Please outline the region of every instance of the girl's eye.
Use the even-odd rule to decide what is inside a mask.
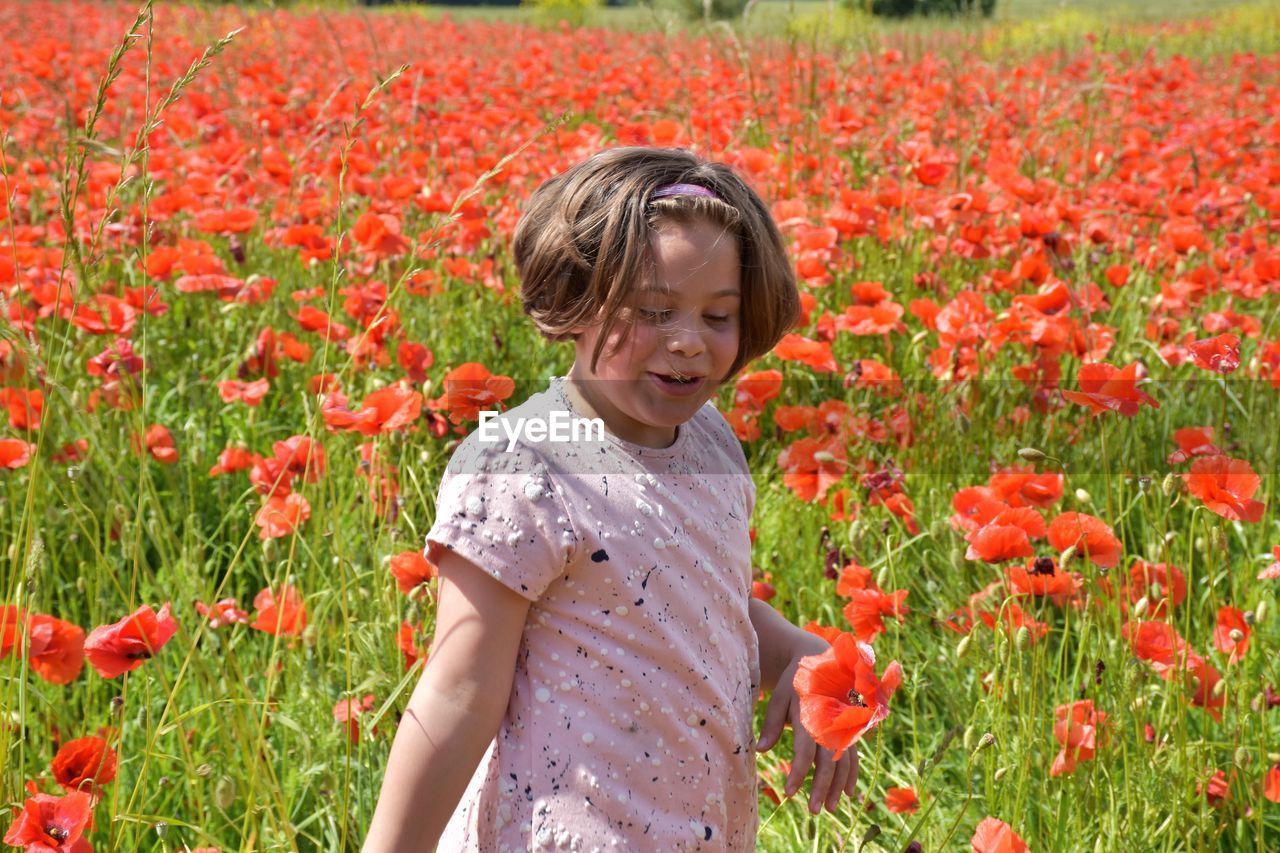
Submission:
[[[727,323],[732,317],[725,315],[724,316],[718,315],[706,315],[706,319],[713,324],[720,324]]]
[[[671,312],[668,310],[640,308],[639,312],[642,318],[649,321],[658,322],[664,322],[669,319]]]

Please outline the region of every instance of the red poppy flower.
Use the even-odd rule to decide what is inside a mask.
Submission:
[[[850,591],[850,601],[842,608],[845,617],[853,628],[858,640],[865,643],[871,643],[877,635],[886,629],[882,618],[887,615],[895,617],[901,622],[909,611],[904,602],[909,590],[899,590],[892,593],[884,593],[877,589],[859,589]]]
[[[438,576],[438,572],[436,566],[428,560],[420,551],[410,550],[395,555],[390,559],[389,568],[400,592],[406,595],[411,595],[420,585],[424,585]]]
[[[1169,610],[1182,604],[1186,597],[1187,587],[1185,575],[1174,565],[1161,563],[1152,564],[1139,559],[1131,566],[1129,575],[1128,594],[1130,602],[1135,603],[1145,596],[1148,600],[1149,606],[1147,615],[1154,619],[1164,617]]]
[[[741,375],[735,384],[734,405],[752,411],[758,412],[763,410],[767,402],[777,397],[781,390],[784,376],[779,370],[764,370]]]
[[[971,840],[972,853],[1029,853],[1030,848],[1009,825],[993,817],[986,817],[979,823]]]
[[[91,818],[93,805],[91,795],[80,791],[72,791],[61,797],[38,793],[25,800],[13,823],[4,835],[4,843],[39,853],[77,853],[90,849],[83,842],[82,835]]]
[[[301,494],[292,493],[285,496],[275,495],[267,499],[255,518],[255,522],[260,528],[259,537],[263,540],[288,536],[309,519],[311,509],[309,503]]]
[[[778,463],[784,470],[783,483],[802,500],[809,501],[822,500],[829,489],[842,479],[847,466],[845,444],[838,436],[833,435],[822,439],[812,438],[802,438],[783,449],[779,454]]]
[[[1235,664],[1243,657],[1249,645],[1252,628],[1245,620],[1243,612],[1233,606],[1224,606],[1219,608],[1217,615],[1217,622],[1213,633],[1214,643],[1217,650],[1228,657],[1229,664]]]
[[[97,627],[91,631],[83,647],[90,664],[103,678],[113,678],[142,666],[144,662],[154,656],[176,633],[178,626],[170,611],[170,603],[165,603],[158,613],[146,604],[118,622]]]
[[[56,684],[68,684],[80,675],[85,657],[85,632],[80,626],[48,615],[31,614],[27,627],[30,646],[28,653],[29,664],[34,672],[46,681]]]
[[[238,607],[238,601],[234,598],[225,598],[210,606],[201,601],[196,601],[194,607],[201,616],[208,619],[208,626],[213,630],[229,624],[247,624],[249,620],[246,612]]]
[[[117,772],[117,755],[104,738],[93,736],[87,736],[65,743],[60,747],[51,764],[51,770],[57,783],[67,791],[82,790],[95,796],[100,796],[100,787],[114,780]]]
[[[422,632],[421,624],[414,626],[407,622],[402,622],[397,633],[397,645],[402,654],[405,670],[410,669],[418,660],[427,658],[427,649],[425,644],[419,644],[416,639]]]
[[[1123,549],[1121,542],[1113,535],[1112,528],[1100,519],[1091,515],[1075,512],[1066,512],[1061,514],[1049,525],[1048,538],[1050,545],[1061,553],[1074,545],[1080,554],[1096,565],[1111,568],[1117,565]]]
[[[231,402],[240,401],[251,407],[259,406],[270,388],[270,381],[264,377],[247,383],[234,380],[222,381],[218,383],[218,388],[221,399],[225,402]]]
[[[782,360],[802,363],[819,373],[829,373],[838,371],[839,367],[835,359],[829,342],[812,340],[796,333],[792,333],[784,336],[774,348],[773,354]]]
[[[867,589],[878,590],[870,569],[855,562],[850,562],[841,569],[837,579],[836,594],[846,598],[851,596],[854,591]]]
[[[303,477],[306,482],[316,482],[323,476],[326,466],[326,459],[323,447],[317,442],[305,435],[295,435],[283,440],[275,442],[272,447],[273,454],[292,474]]]
[[[1201,660],[1171,624],[1158,621],[1125,622],[1120,631],[1137,657],[1152,664],[1157,673],[1168,680],[1173,671],[1187,668]]]
[[[1208,779],[1197,784],[1197,792],[1203,793],[1210,805],[1217,806],[1230,797],[1230,785],[1226,774],[1221,770],[1215,770]]]
[[[140,452],[144,449],[161,464],[175,464],[180,456],[175,448],[173,436],[165,426],[158,424],[153,424],[146,429],[144,435],[140,438],[135,434],[131,434],[131,442],[134,452]]]
[[[1227,333],[1211,338],[1195,341],[1187,345],[1197,366],[1203,369],[1223,374],[1234,372],[1240,366],[1239,337],[1233,334]]]
[[[19,439],[11,438],[0,439],[0,469],[16,470],[27,465],[36,450],[36,445]]]
[[[363,698],[359,699],[352,697],[341,699],[335,705],[332,712],[335,721],[345,724],[351,743],[357,743],[360,735],[359,720],[360,715],[367,713],[373,709],[375,702],[374,694],[366,694]]]
[[[1200,457],[1193,462],[1189,473],[1183,475],[1188,491],[1203,502],[1210,511],[1230,520],[1254,522],[1260,521],[1266,504],[1252,499],[1260,485],[1260,478],[1253,470],[1248,461],[1224,456]]]
[[[1275,764],[1270,769],[1264,778],[1263,789],[1263,796],[1268,800],[1274,803],[1280,803],[1280,764]]]
[[[1169,465],[1178,465],[1192,457],[1220,455],[1224,452],[1212,443],[1212,439],[1214,431],[1213,427],[1189,427],[1176,430],[1174,434],[1174,439],[1179,449],[1169,455],[1166,460]]]
[[[911,788],[892,787],[886,790],[885,805],[890,812],[897,813],[915,813],[919,807],[919,801],[915,790]]]
[[[444,394],[430,404],[434,408],[448,412],[450,422],[456,425],[466,421],[477,419],[481,410],[495,409],[514,392],[514,382],[510,377],[493,375],[480,363],[465,363],[448,372],[443,379]]]
[[[307,614],[302,596],[296,588],[291,585],[284,585],[280,590],[278,596],[268,587],[260,591],[254,598],[255,618],[250,627],[270,634],[282,636],[295,636],[301,634],[307,624]]]
[[[1120,369],[1105,362],[1083,364],[1079,370],[1077,380],[1081,390],[1061,392],[1066,399],[1087,406],[1095,413],[1114,411],[1128,418],[1136,415],[1141,405],[1148,405],[1158,409],[1161,405],[1153,398],[1138,388],[1140,364],[1136,361]]]
[[[1043,509],[1050,507],[1062,497],[1064,485],[1064,476],[1057,472],[1036,473],[1033,469],[1014,466],[998,471],[989,478],[988,485],[998,499],[1002,500],[1012,507],[1034,506]]]
[[[1092,700],[1083,700],[1058,706],[1055,711],[1054,735],[1062,748],[1050,768],[1050,775],[1055,776],[1073,773],[1080,761],[1093,759],[1100,735],[1106,724],[1107,715],[1095,709]]]
[[[988,524],[967,537],[970,544],[964,557],[969,560],[982,560],[991,564],[1034,555],[1034,550],[1026,532],[1023,528],[1013,525]]]
[[[1059,606],[1078,595],[1082,584],[1080,578],[1071,573],[1061,571],[1051,557],[1041,556],[1029,560],[1025,566],[1010,567],[1006,572],[1006,579],[1012,593],[1016,595],[1048,596]]]
[[[427,375],[426,371],[434,363],[434,355],[425,345],[416,342],[402,341],[397,348],[397,362],[406,372],[411,381],[420,384],[426,381]]]
[[[802,724],[818,744],[832,751],[837,761],[850,746],[861,738],[889,714],[888,701],[901,682],[902,671],[898,661],[891,662],[880,677],[875,674],[875,655],[871,646],[844,632],[835,638],[830,648],[821,654],[802,658],[793,685],[799,697]]]
[[[240,447],[230,447],[225,449],[220,453],[218,461],[208,472],[209,477],[250,469],[259,457],[246,448]]]

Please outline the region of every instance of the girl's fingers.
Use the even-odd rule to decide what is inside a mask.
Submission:
[[[836,764],[835,773],[826,798],[825,806],[828,812],[834,813],[837,809],[840,799],[848,784],[849,775],[852,771],[852,764],[848,751]]]
[[[782,732],[786,718],[790,699],[781,691],[775,691],[770,698],[756,748],[758,752],[767,751],[776,743]]]
[[[817,752],[809,805],[809,809],[812,814],[818,814],[821,810],[830,788],[836,768],[832,758],[831,752],[824,748],[820,748]]]
[[[794,740],[794,755],[791,771],[788,775],[785,790],[785,795],[790,798],[800,787],[813,763],[816,744],[802,729],[797,729]]]
[[[859,774],[859,755],[856,745],[851,747],[846,754],[850,761],[850,773],[849,778],[844,790],[846,795],[852,797],[856,795],[856,786]]]

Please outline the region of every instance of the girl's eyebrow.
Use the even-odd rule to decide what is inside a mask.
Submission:
[[[660,288],[648,286],[639,288],[638,292],[644,294],[671,295],[673,291],[666,288]],[[712,294],[712,298],[731,297],[740,297],[742,292],[737,288],[727,288],[718,291]]]

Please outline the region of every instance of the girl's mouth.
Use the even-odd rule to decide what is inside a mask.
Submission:
[[[705,377],[697,376],[679,377],[673,374],[662,374],[650,372],[649,375],[658,386],[667,394],[678,396],[686,396],[696,393],[701,387]]]

